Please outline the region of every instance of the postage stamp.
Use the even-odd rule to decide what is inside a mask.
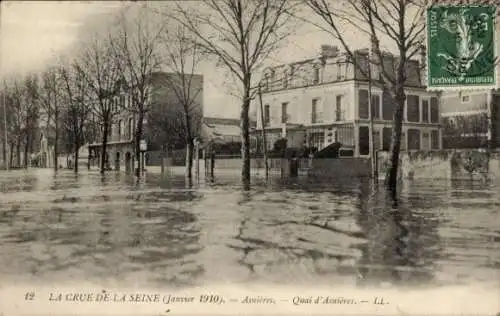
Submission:
[[[460,6],[448,5],[432,6],[427,9],[427,90],[439,90],[488,89],[497,87],[497,61],[495,25],[496,7],[486,5],[464,5]]]

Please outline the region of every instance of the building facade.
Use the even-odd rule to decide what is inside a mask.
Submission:
[[[148,152],[158,151],[164,146],[171,147],[175,139],[168,135],[181,134],[177,127],[183,125],[181,121],[184,117],[184,107],[181,101],[181,94],[190,99],[189,110],[194,133],[197,134],[201,127],[201,119],[203,111],[203,75],[190,75],[189,85],[181,86],[183,81],[177,79],[182,75],[162,72],[153,73],[149,82],[147,105],[149,111],[143,120],[143,138],[146,142],[148,147],[145,157],[144,164],[148,164]],[[108,135],[106,159],[106,164],[109,169],[132,171],[135,165],[135,132],[138,116],[134,109],[132,96],[126,88],[122,88],[113,98],[111,111],[115,113]],[[100,167],[99,159],[102,148],[102,129],[98,128],[94,133],[94,140],[89,146],[89,165]],[[162,116],[157,120],[150,122],[151,118]]]
[[[447,92],[442,94],[441,100],[442,106],[443,146],[445,148],[497,148],[500,143],[500,90],[490,90],[486,91],[477,90],[473,91]]]
[[[369,108],[368,77],[350,61],[346,54],[341,54],[336,47],[323,45],[319,57],[287,65],[283,65],[267,69],[264,74],[262,116],[259,106],[257,129],[261,131],[264,125],[269,150],[277,139],[284,137],[288,138],[288,146],[298,147],[303,146],[314,147],[320,150],[333,143],[341,143],[344,155],[348,156],[361,157],[369,155],[369,138],[370,112],[373,113],[374,133],[374,147],[379,150],[388,150],[390,145],[392,120],[394,105],[389,93],[380,82],[380,75],[376,69],[372,69],[372,112]],[[426,91],[418,61],[412,61],[409,66],[406,90],[407,98],[404,114],[402,141],[401,150],[428,150],[441,148],[441,133],[439,115],[439,94]],[[368,50],[357,50],[355,55],[362,69],[368,70]],[[387,62],[394,62],[394,57],[386,54]]]

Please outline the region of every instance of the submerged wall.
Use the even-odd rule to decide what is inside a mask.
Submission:
[[[500,153],[496,152],[488,154],[487,152],[478,150],[439,150],[435,151],[425,151],[405,152],[400,154],[400,177],[410,179],[474,179],[489,180],[500,179]],[[378,152],[378,168],[380,177],[384,177],[387,170],[390,164],[390,154],[387,152]]]

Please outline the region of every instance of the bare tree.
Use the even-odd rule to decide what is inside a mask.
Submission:
[[[412,59],[425,54],[424,44],[426,25],[425,20],[427,7],[438,4],[453,4],[457,5],[471,3],[475,1],[439,0],[349,0],[338,1],[320,0],[306,0],[306,4],[321,21],[317,23],[310,20],[309,21],[330,34],[339,41],[355,66],[363,73],[363,66],[355,56],[342,25],[348,25],[354,28],[363,36],[367,36],[371,42],[372,54],[367,62],[377,68],[381,75],[380,82],[389,92],[395,104],[393,115],[391,146],[391,163],[386,180],[386,185],[391,192],[396,193],[404,107],[406,97],[405,88]],[[381,40],[396,48],[396,55],[388,54],[382,50]],[[481,1],[485,3],[491,3],[495,1]]]
[[[51,67],[41,74],[42,82],[40,94],[40,100],[41,108],[47,116],[47,132],[53,127],[54,129],[54,155],[53,159],[54,169],[56,171],[58,170],[59,138],[59,134],[60,108],[61,104],[60,100],[61,84],[56,67]]]
[[[10,149],[10,165],[13,166],[13,159],[15,152],[16,162],[15,166],[20,168],[21,162],[21,158],[20,151],[22,140],[24,127],[24,123],[26,118],[23,106],[24,101],[23,98],[23,94],[24,92],[21,85],[18,80],[14,80],[9,90],[9,95],[8,99],[10,103],[10,112],[11,116],[10,127],[10,137],[9,141]]]
[[[203,81],[202,76],[195,73],[200,59],[199,48],[189,39],[185,27],[179,26],[166,36],[166,47],[167,61],[166,65],[169,70],[169,74],[161,77],[160,81],[166,89],[172,104],[166,108],[172,109],[171,113],[162,115],[159,111],[155,111],[155,115],[162,116],[168,115],[168,123],[163,127],[172,132],[180,139],[183,139],[186,150],[186,176],[190,181],[192,178],[193,156],[194,148],[193,140],[199,135],[201,124],[202,114]]]
[[[85,140],[85,129],[92,109],[90,106],[87,94],[88,90],[87,86],[82,76],[81,72],[73,71],[79,67],[75,66],[70,67],[60,67],[59,71],[63,83],[62,86],[64,98],[66,106],[64,109],[63,118],[63,123],[64,129],[73,145],[72,148],[74,155],[74,164],[73,171],[78,174],[79,151]]]
[[[119,111],[116,100],[117,95],[121,88],[121,76],[119,70],[119,64],[115,57],[111,44],[105,40],[96,38],[85,47],[79,60],[75,64],[75,69],[78,75],[82,77],[88,89],[89,97],[92,104],[92,112],[101,125],[101,134],[102,140],[100,164],[100,173],[104,174],[107,167],[108,159],[107,151],[108,133],[111,131],[113,119]]]
[[[23,134],[24,140],[24,167],[27,168],[29,164],[30,156],[32,152],[33,148],[33,144],[35,132],[38,126],[39,106],[39,90],[38,77],[33,74],[29,74],[25,79],[24,85],[25,93],[24,106],[23,108],[25,121],[24,124]]]
[[[198,46],[206,53],[214,57],[234,75],[241,86],[242,93],[241,98],[242,104],[240,113],[242,145],[241,151],[243,160],[242,180],[246,188],[250,183],[249,117],[249,110],[251,101],[256,91],[253,86],[253,76],[268,56],[277,49],[279,43],[290,33],[292,29],[290,24],[291,16],[286,13],[298,4],[296,2],[281,0],[208,0],[196,3],[198,9],[175,1],[175,9],[169,8],[168,17],[177,21],[189,31]]]
[[[127,11],[123,12],[118,21],[119,26],[118,30],[110,35],[110,41],[112,49],[120,71],[124,76],[128,91],[131,95],[132,99],[132,105],[129,109],[133,112],[136,119],[136,124],[134,134],[134,146],[136,159],[140,162],[140,142],[143,137],[144,129],[144,120],[151,106],[151,84],[152,74],[156,71],[160,70],[161,63],[160,52],[160,39],[162,35],[164,26],[153,25],[149,22],[148,11],[142,7],[136,7],[138,10],[137,15],[131,19],[127,19]],[[135,175],[140,176],[139,167]]]
[[[352,62],[358,69],[363,70],[346,38],[342,28],[342,24],[352,26],[371,40],[372,55],[368,61],[378,69],[381,75],[381,82],[388,90],[395,105],[393,117],[391,144],[391,163],[386,180],[387,186],[392,192],[396,192],[404,106],[406,98],[405,88],[410,60],[421,53],[424,38],[426,5],[430,4],[430,1],[389,0],[345,0],[341,2],[324,0],[306,0],[307,4],[321,21],[315,24],[323,30],[327,32],[340,42]],[[386,39],[393,45],[397,47],[397,53],[394,57],[382,51],[380,43],[381,39]]]

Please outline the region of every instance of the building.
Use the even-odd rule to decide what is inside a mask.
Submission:
[[[241,134],[240,119],[227,118],[211,117],[204,117],[203,119],[202,132],[203,138],[209,141],[213,141],[223,143],[241,142]],[[256,122],[250,119],[250,129],[253,130],[256,126]]]
[[[474,91],[444,92],[441,98],[441,110],[443,130],[443,148],[486,148],[489,146],[496,149],[500,143],[500,90],[490,90],[486,91],[476,90]]]
[[[267,144],[270,150],[275,141],[282,137],[287,137],[289,146],[297,147],[305,145],[320,150],[335,142],[341,143],[344,155],[359,157],[369,156],[369,122],[368,82],[365,72],[360,71],[349,59],[347,54],[339,52],[338,47],[323,45],[319,57],[266,69],[264,73],[263,92],[263,111],[264,123],[261,119],[260,107],[258,107],[258,117],[257,130],[261,130],[264,124]],[[404,115],[402,141],[401,150],[428,150],[441,148],[441,132],[439,118],[439,94],[426,91],[418,60],[413,60],[409,65],[406,90],[407,100]],[[394,105],[387,90],[380,84],[380,74],[373,67],[372,103],[374,123],[374,144],[376,149],[388,150],[390,145],[392,120]],[[368,49],[353,52],[361,67],[368,70]],[[387,63],[394,64],[396,57],[384,52]]]
[[[198,134],[201,127],[201,119],[203,111],[203,75],[190,75],[189,85],[182,85],[181,75],[172,73],[156,72],[151,75],[147,104],[150,110],[143,121],[143,139],[147,142],[146,165],[153,153],[161,150],[163,146],[170,147],[178,147],[184,140],[179,122],[183,119],[184,109],[180,101],[182,90],[192,101],[189,110],[192,121],[194,134]],[[132,170],[134,165],[134,135],[138,117],[132,106],[132,97],[125,85],[122,85],[117,95],[113,97],[113,112],[117,113],[114,117],[111,127],[108,132],[107,151],[106,155],[108,168],[116,170],[124,169],[128,171]],[[100,152],[102,148],[102,130],[97,130],[94,137],[94,141],[88,145],[90,166],[99,166]]]

